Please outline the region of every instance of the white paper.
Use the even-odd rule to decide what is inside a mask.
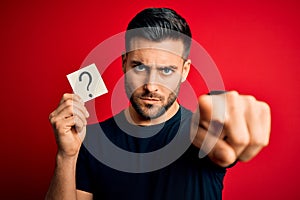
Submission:
[[[85,102],[91,100],[108,92],[108,91],[102,78],[95,64],[90,65],[72,73],[67,75],[68,80],[75,94],[79,95],[82,99]]]

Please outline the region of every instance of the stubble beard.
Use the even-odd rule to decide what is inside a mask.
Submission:
[[[159,98],[158,99],[162,102],[166,101],[164,97],[152,92],[145,90],[141,93],[135,93],[130,87],[130,86],[125,79],[125,87],[127,96],[129,99],[132,106],[135,110],[143,119],[148,120],[155,119],[161,116],[173,105],[177,98],[180,88],[180,84],[179,82],[174,91],[170,92],[166,103],[162,105],[150,104],[144,104],[140,102],[139,101],[141,97]]]

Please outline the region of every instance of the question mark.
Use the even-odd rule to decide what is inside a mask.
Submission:
[[[89,78],[89,81],[87,87],[87,91],[89,91],[89,87],[92,81],[92,77],[90,73],[86,71],[85,71],[81,73],[79,77],[79,81],[81,82],[82,80],[82,76],[86,74]],[[91,98],[94,96],[91,94],[89,94],[89,97]]]

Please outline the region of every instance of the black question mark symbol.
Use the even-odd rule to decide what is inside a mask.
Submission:
[[[89,81],[87,87],[87,91],[89,91],[89,87],[92,81],[92,77],[90,73],[86,71],[85,71],[81,73],[79,77],[79,81],[81,82],[82,80],[82,76],[86,74],[89,78]],[[89,97],[91,98],[94,96],[91,94],[89,94]]]

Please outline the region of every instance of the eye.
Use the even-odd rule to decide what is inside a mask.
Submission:
[[[138,65],[134,67],[134,70],[138,72],[142,72],[146,70],[146,66],[144,65]]]
[[[161,69],[161,72],[165,75],[171,75],[174,71],[174,70],[168,67],[165,67]]]

